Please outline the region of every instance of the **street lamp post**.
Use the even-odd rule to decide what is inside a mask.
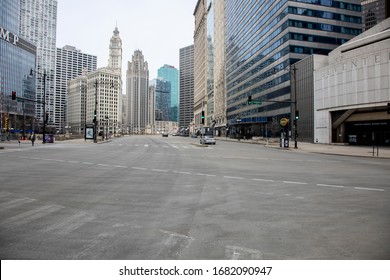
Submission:
[[[95,100],[94,117],[93,121],[94,123],[94,143],[97,143],[97,108],[98,102],[97,98],[98,90],[98,83],[99,85],[98,79],[96,79],[95,84]]]
[[[43,82],[43,103],[42,101],[43,107],[43,122],[42,137],[43,135],[42,143],[45,144],[46,126],[46,124],[48,120],[46,112],[46,81],[47,77],[46,70],[42,73],[38,71],[31,69],[30,72],[30,76],[33,76],[33,73],[35,73],[42,76]]]
[[[294,121],[293,119],[294,127],[294,149],[298,149],[297,143],[298,131],[297,127],[298,125],[298,119],[299,117],[297,115],[297,92],[296,75],[296,71],[297,69],[295,63],[292,70],[293,71],[294,79],[294,103],[293,101],[294,107]]]

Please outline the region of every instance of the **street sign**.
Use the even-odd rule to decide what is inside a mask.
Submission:
[[[289,123],[289,120],[286,118],[282,118],[280,121],[280,125],[284,127],[285,126]]]

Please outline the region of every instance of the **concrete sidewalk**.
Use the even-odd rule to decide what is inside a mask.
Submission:
[[[217,137],[217,141],[226,141],[240,143],[254,144],[263,145],[266,147],[289,151],[294,152],[302,152],[313,153],[328,154],[348,156],[368,157],[377,158],[381,158],[390,159],[390,147],[384,147],[382,146],[378,147],[366,146],[357,146],[345,144],[324,144],[301,142],[298,141],[297,145],[297,149],[294,148],[294,141],[290,141],[289,148],[280,147],[279,140],[280,139],[272,138],[268,140],[261,138],[257,139],[243,140],[231,139],[223,137]]]

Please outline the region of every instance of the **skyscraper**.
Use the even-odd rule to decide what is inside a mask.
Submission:
[[[8,128],[10,133],[12,130],[23,131],[21,136],[25,136],[26,132],[31,132],[35,127],[34,118],[35,120],[35,86],[35,79],[30,74],[30,70],[35,68],[36,50],[36,46],[28,42],[19,34],[20,26],[19,18],[20,10],[20,2],[12,0],[1,0],[0,11],[0,136],[3,141],[7,136],[9,140],[11,135],[2,133]],[[26,98],[33,101],[18,102],[18,100],[12,100],[11,95],[14,91],[17,98]]]
[[[164,80],[164,79],[160,77],[158,78],[153,80],[152,82],[155,87],[155,120],[158,121],[170,121],[170,114],[169,116],[171,105],[171,82],[169,81]]]
[[[96,70],[97,66],[97,58],[96,56],[83,53],[79,50],[72,46],[65,46],[62,48],[57,48],[56,59],[56,73],[55,80],[56,84],[55,95],[55,107],[52,121],[60,133],[65,133],[65,127],[67,124],[67,82],[82,74],[84,70],[91,72]]]
[[[45,110],[49,117],[48,124],[52,124],[54,119],[54,115],[57,108],[55,93],[55,77],[56,49],[57,10],[57,0],[20,0],[20,36],[28,40],[37,46],[37,52],[35,73],[37,81],[36,88],[36,116],[43,125],[44,112],[42,104],[43,100],[46,100]],[[45,86],[43,88],[41,80],[46,76]],[[46,92],[43,92],[45,87]]]
[[[122,78],[120,68],[122,64],[121,59],[121,52],[115,52],[121,48],[121,42],[117,26],[110,41],[108,66],[88,73],[88,67],[84,69],[83,75],[75,78],[68,83],[69,86],[68,91],[69,98],[68,107],[68,118],[70,122],[71,130],[76,133],[83,133],[85,125],[90,125],[94,124],[96,135],[105,136],[122,131]],[[85,60],[87,58],[94,60],[94,57],[82,56]],[[91,64],[96,68],[96,62]],[[96,123],[93,122],[96,115]],[[84,64],[80,61],[79,65]]]
[[[390,16],[390,4],[388,0],[362,0],[361,5],[362,3],[362,12],[364,27],[365,31],[369,29]]]
[[[116,69],[120,74],[122,70],[122,41],[119,35],[119,31],[117,27],[115,27],[115,31],[114,29],[113,35],[110,40],[109,54],[108,67],[111,68]]]
[[[180,93],[179,126],[182,127],[188,127],[194,119],[194,45],[191,45],[180,49],[179,54],[179,61]]]
[[[194,11],[195,21],[194,44],[194,107],[193,109],[195,126],[199,129],[202,124],[201,117],[202,111],[206,113],[205,116],[207,122],[207,108],[208,104],[207,83],[208,78],[207,74],[207,62],[208,64],[207,55],[207,0],[198,0]]]
[[[132,58],[132,62],[129,61],[126,76],[126,82],[127,88],[126,90],[128,98],[128,123],[131,132],[142,134],[145,133],[147,126],[151,123],[149,111],[149,96],[148,92],[149,88],[149,75],[148,64],[145,60],[141,50],[136,50]]]
[[[246,1],[232,0],[226,0],[226,78],[227,100],[227,114],[228,122],[234,133],[253,135],[270,135],[265,132],[282,117],[291,118],[291,99],[290,80],[294,73],[291,65],[310,54],[327,54],[332,50],[360,33],[362,28],[360,0],[330,1],[283,0],[277,1],[267,0],[263,1],[251,0]],[[264,103],[251,105],[247,104],[248,97]],[[279,133],[279,126],[275,125],[272,135]]]
[[[178,71],[174,66],[168,65],[165,64],[164,66],[158,69],[158,77],[162,77],[165,81],[169,81],[171,85],[170,101],[169,110],[169,120],[177,122],[178,120],[179,95],[179,84]]]

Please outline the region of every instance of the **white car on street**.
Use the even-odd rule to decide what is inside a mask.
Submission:
[[[200,144],[211,144],[215,145],[216,143],[216,141],[214,137],[210,135],[203,135],[200,139]]]

